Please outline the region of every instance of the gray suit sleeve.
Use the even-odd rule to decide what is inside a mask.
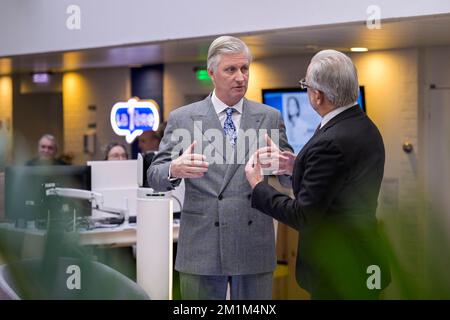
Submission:
[[[282,114],[278,112],[278,117],[279,139],[279,146],[282,151],[289,151],[293,152],[293,149],[289,143],[287,138],[285,125],[281,115]],[[277,177],[279,181],[282,186],[288,188],[292,188],[292,176],[288,175],[281,175]]]
[[[149,186],[156,191],[163,192],[172,190],[181,183],[181,178],[174,181],[169,180],[169,168],[172,160],[178,157],[179,153],[174,157],[174,147],[180,142],[176,139],[172,139],[174,130],[178,128],[176,118],[172,113],[169,117],[167,125],[163,137],[159,146],[159,151],[155,156],[147,172],[147,175]]]

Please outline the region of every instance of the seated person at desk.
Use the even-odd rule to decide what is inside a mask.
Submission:
[[[128,153],[125,146],[119,143],[115,142],[112,142],[106,146],[104,156],[104,160],[128,160]]]
[[[67,163],[57,158],[56,159],[57,147],[57,143],[56,138],[52,135],[48,134],[44,134],[39,140],[38,145],[38,156],[26,162],[26,166],[50,165],[67,165]]]

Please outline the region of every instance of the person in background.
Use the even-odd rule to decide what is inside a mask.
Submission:
[[[106,146],[104,156],[104,160],[128,160],[128,153],[125,146],[121,144],[116,142],[112,142]]]
[[[45,134],[39,139],[38,146],[38,156],[26,162],[27,167],[28,166],[51,165],[67,165],[67,163],[61,160],[56,157],[57,151],[57,143],[56,139],[53,135],[49,134]]]
[[[158,151],[160,143],[164,133],[165,125],[166,127],[166,122],[162,122],[156,131],[151,130],[145,131],[138,137],[138,143],[139,149],[142,155],[152,154],[152,158],[157,151]]]
[[[160,141],[161,141],[161,137],[158,131],[148,130],[149,131],[144,131],[138,138],[138,143],[139,149],[142,154],[146,154],[151,152],[155,152],[158,150]]]

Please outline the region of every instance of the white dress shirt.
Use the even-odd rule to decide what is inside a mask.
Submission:
[[[356,105],[358,103],[354,102],[350,104],[349,105],[337,108],[328,113],[322,118],[320,128],[321,128],[333,118],[344,111]]]
[[[228,106],[217,97],[214,90],[212,94],[211,100],[214,107],[215,111],[218,116],[222,129],[227,116],[225,110],[229,107],[233,108],[238,112],[233,112],[232,117],[232,119],[237,130],[239,129],[243,108],[243,98],[236,104],[233,106]]]

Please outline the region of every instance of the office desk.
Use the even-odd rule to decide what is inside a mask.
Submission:
[[[114,247],[123,247],[135,245],[137,239],[136,228],[136,224],[125,224],[115,227],[98,228],[90,230],[74,232],[67,232],[68,235],[78,236],[81,245],[92,245]],[[6,223],[0,223],[0,229],[5,232],[14,233],[19,233],[24,235],[26,240],[24,244],[29,243],[34,243],[33,250],[34,251],[37,244],[42,241],[46,234],[46,230],[42,230],[29,228],[15,228],[14,225]],[[179,226],[179,222],[174,222],[173,227],[173,243],[177,242],[178,238]],[[26,257],[30,257],[27,248],[23,248]]]
[[[95,251],[99,247],[114,248],[131,246],[136,244],[136,281],[149,295],[153,299],[172,299],[173,242],[178,240],[179,224],[173,221],[172,210],[172,200],[165,198],[151,198],[149,199],[138,199],[138,214],[137,219],[139,227],[135,224],[124,224],[116,227],[100,228],[83,231],[64,232],[62,237],[67,238],[68,242],[76,245],[91,246]],[[12,224],[6,225],[0,225],[0,236],[7,241],[7,245],[15,246],[15,252],[19,253],[18,258],[22,259],[43,257],[48,244],[47,231],[29,228],[15,228]],[[61,240],[55,233],[56,239],[50,239],[52,245],[58,246]]]
[[[136,224],[125,224],[117,227],[109,228],[99,228],[91,230],[79,232],[80,240],[80,244],[85,245],[101,245],[115,247],[130,246],[136,244]],[[173,243],[177,242],[178,238],[179,227],[179,223],[174,223],[173,228]]]

